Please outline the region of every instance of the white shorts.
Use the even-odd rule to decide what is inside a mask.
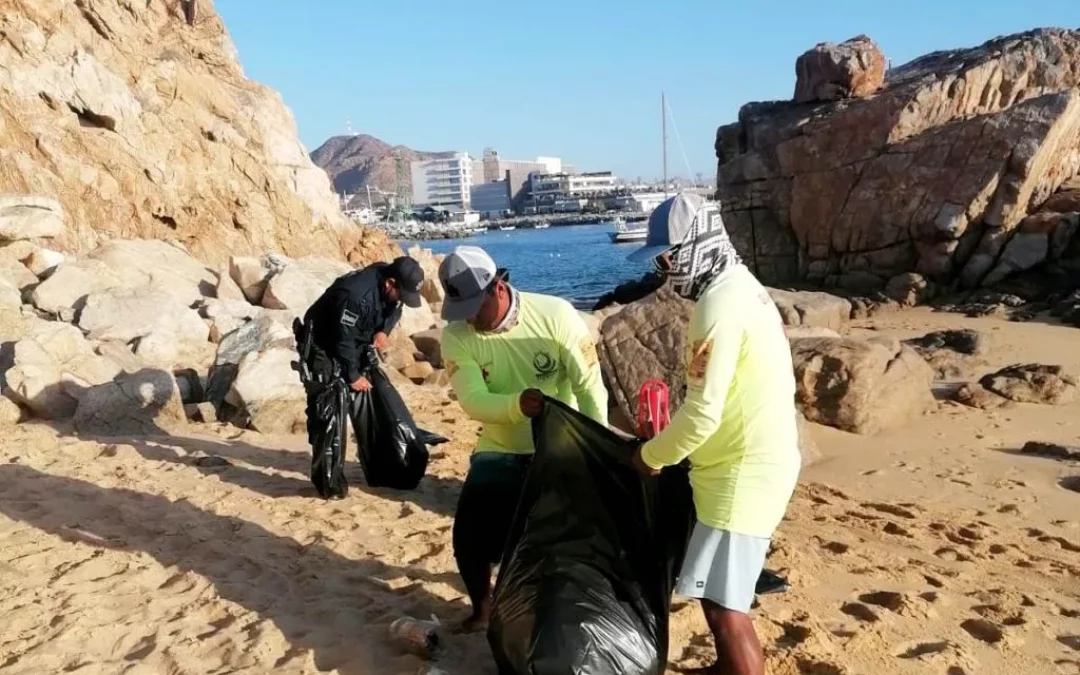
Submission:
[[[771,539],[757,537],[713,528],[698,522],[694,529],[674,592],[684,597],[709,600],[727,609],[748,614],[753,603],[758,578],[763,570]]]

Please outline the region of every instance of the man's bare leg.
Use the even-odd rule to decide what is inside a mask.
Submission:
[[[717,654],[717,663],[704,668],[683,671],[692,675],[764,675],[764,655],[751,619],[747,614],[726,609],[704,598],[701,602],[704,615],[714,637]]]
[[[471,633],[486,629],[490,617],[492,606],[492,587],[491,580],[493,569],[492,564],[482,563],[463,564],[459,559],[458,564],[460,574],[468,592],[473,609],[472,614],[462,622],[458,628],[458,632],[465,633]]]

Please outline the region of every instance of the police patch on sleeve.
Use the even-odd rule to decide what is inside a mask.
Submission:
[[[584,365],[588,368],[596,366],[598,362],[598,357],[597,348],[595,343],[590,336],[585,336],[581,338],[578,346],[583,358]]]
[[[342,313],[340,323],[348,327],[354,327],[359,319],[358,315],[346,309]]]
[[[709,340],[698,340],[693,343],[691,351],[691,356],[687,371],[687,380],[700,383],[705,378],[713,347],[713,342],[710,338]]]

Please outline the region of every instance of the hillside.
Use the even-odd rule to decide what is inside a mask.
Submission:
[[[58,199],[69,225],[55,246],[81,255],[112,237],[176,240],[205,262],[221,263],[232,253],[242,255],[277,251],[291,256],[318,255],[340,257],[342,235],[371,254],[386,256],[395,248],[381,234],[359,230],[343,217],[326,175],[312,164],[298,138],[295,121],[277,93],[245,78],[224,25],[209,0],[200,1],[198,21],[188,26],[178,4],[137,0],[0,0],[0,193],[29,194]]]
[[[373,136],[361,134],[353,136],[336,136],[329,139],[311,154],[311,160],[328,174],[336,191],[354,193],[367,187],[393,193],[396,187],[395,153],[399,153],[406,164],[405,173],[407,187],[411,190],[411,176],[408,165],[410,161],[447,157],[452,152],[432,152],[416,151],[404,146],[393,146]]]

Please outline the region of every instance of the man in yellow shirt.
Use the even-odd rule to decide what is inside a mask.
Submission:
[[[651,216],[646,245],[630,257],[637,260],[652,259],[680,296],[697,301],[689,322],[685,401],[665,430],[641,446],[633,460],[639,471],[648,475],[689,458],[697,521],[676,586],[677,594],[699,599],[717,647],[718,663],[697,672],[704,674],[764,675],[764,657],[749,614],[773,533],[784,516],[801,466],[794,399],[795,383],[789,345],[780,315],[767,291],[743,264],[725,231],[718,208],[695,194],[681,193],[660,205]]]
[[[442,352],[453,389],[465,412],[484,425],[456,508],[453,536],[454,554],[474,611],[461,627],[467,632],[484,627],[490,614],[492,569],[501,557],[534,451],[530,418],[540,415],[545,394],[562,401],[602,424],[607,424],[607,392],[603,385],[595,344],[580,314],[564,299],[519,291],[509,285],[506,270],[497,269],[489,255],[479,247],[462,246],[447,256],[439,268],[439,280],[446,294],[441,316],[449,322],[442,334]]]

